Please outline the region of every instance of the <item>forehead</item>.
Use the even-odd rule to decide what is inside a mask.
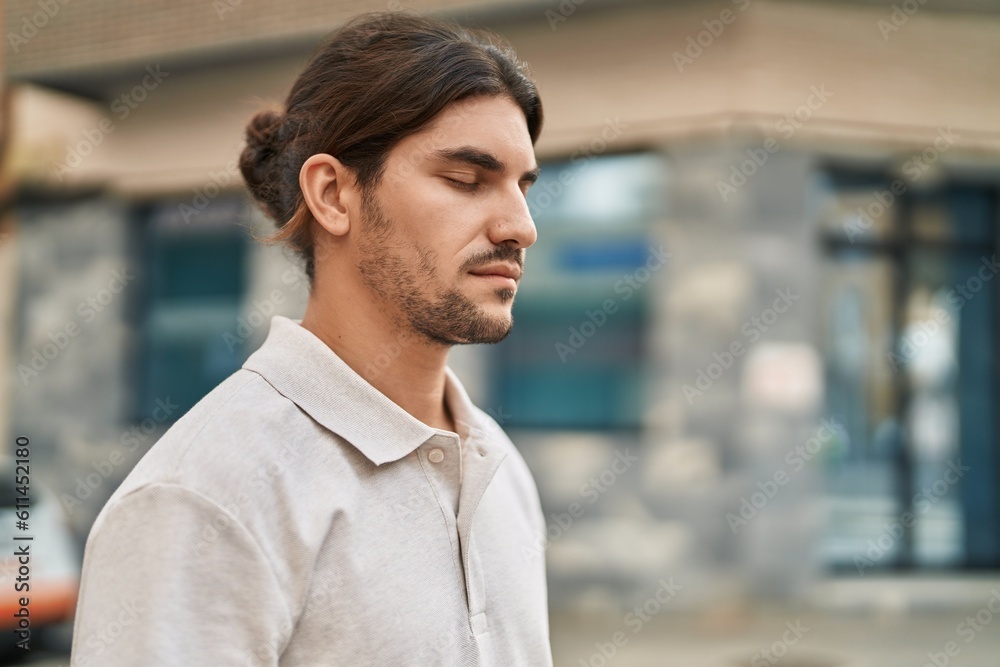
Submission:
[[[476,97],[457,101],[444,108],[426,127],[402,140],[393,150],[398,156],[410,161],[433,162],[436,153],[442,149],[464,146],[471,146],[491,152],[515,169],[526,170],[534,167],[534,153],[524,113],[516,103],[505,97]]]

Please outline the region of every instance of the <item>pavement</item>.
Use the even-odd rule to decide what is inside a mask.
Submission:
[[[839,611],[786,608],[750,608],[717,606],[709,611],[662,612],[644,617],[632,611],[620,613],[585,613],[554,610],[549,621],[555,667],[937,667],[1000,667],[1000,614],[992,611],[984,604],[936,610],[857,610]],[[34,667],[68,667],[68,651],[38,649],[19,662],[0,662],[0,665],[30,665]],[[1000,611],[1000,597],[992,607]]]
[[[662,613],[641,624],[637,616],[607,615],[552,614],[551,631],[555,667],[762,667],[772,665],[784,667],[984,667],[1000,667],[1000,615],[982,606],[929,612],[833,613],[790,609],[742,610],[737,608],[701,613]],[[1000,611],[1000,597],[994,607]]]

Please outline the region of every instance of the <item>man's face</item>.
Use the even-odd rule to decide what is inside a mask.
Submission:
[[[445,108],[425,130],[404,139],[388,154],[384,176],[364,204],[357,251],[362,282],[393,312],[402,317],[419,336],[444,345],[499,342],[509,334],[513,324],[511,308],[524,263],[524,250],[535,242],[537,235],[524,195],[538,172],[524,114],[514,102],[502,97],[479,97],[459,101]],[[495,273],[513,273],[513,279]]]

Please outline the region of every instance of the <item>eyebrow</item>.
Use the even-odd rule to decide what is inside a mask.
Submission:
[[[495,174],[501,174],[507,171],[507,165],[493,154],[470,146],[460,146],[462,147],[441,149],[433,152],[435,158],[446,161],[465,163]],[[524,172],[519,180],[528,182],[533,184],[537,181],[540,173],[540,167],[536,166],[531,170]]]

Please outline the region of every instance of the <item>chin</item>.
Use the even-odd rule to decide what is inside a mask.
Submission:
[[[509,335],[513,327],[512,305],[514,290],[505,288],[477,294],[461,293],[455,290],[445,293],[439,300],[411,313],[410,320],[416,330],[435,342],[446,345],[499,343]]]
[[[480,316],[474,332],[465,329],[464,342],[468,344],[493,344],[498,343],[507,338],[513,329],[513,319],[509,306],[488,306],[480,309]]]
[[[497,298],[502,307],[509,311],[511,307],[516,294],[516,290],[504,288],[496,289],[493,293]]]
[[[497,298],[485,299],[479,302],[479,305],[483,311],[492,312],[500,312],[511,313],[514,299],[514,294],[512,290],[502,290],[503,294],[497,293]]]

